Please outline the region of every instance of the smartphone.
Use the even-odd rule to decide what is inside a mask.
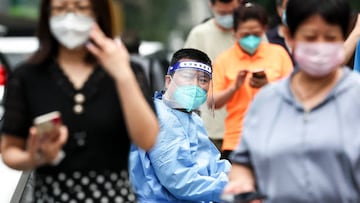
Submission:
[[[38,136],[39,134],[39,139],[42,140],[46,137],[45,136],[53,135],[57,134],[56,131],[58,129],[62,122],[61,117],[61,115],[59,111],[52,111],[54,112],[47,113],[43,115],[41,115],[35,118],[33,123],[37,130]]]
[[[234,195],[223,195],[221,199],[223,201],[220,203],[249,203],[254,200],[261,200],[266,199],[266,195],[262,194],[258,192],[244,192],[246,193],[242,193]]]
[[[266,77],[266,73],[265,73],[264,69],[257,69],[253,71],[252,72],[252,77],[261,79]]]
[[[266,196],[258,192],[245,192],[247,193],[242,193],[235,195],[234,199],[234,203],[246,203],[250,202],[254,200],[262,200],[266,198]]]

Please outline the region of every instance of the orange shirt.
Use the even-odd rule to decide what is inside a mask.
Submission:
[[[225,90],[234,83],[237,73],[241,70],[247,70],[251,71],[256,69],[263,68],[267,76],[269,82],[275,81],[289,75],[293,69],[292,61],[286,51],[281,46],[263,42],[259,46],[255,54],[251,56],[244,52],[237,43],[235,45],[218,56],[213,66],[213,76],[214,94]],[[226,103],[227,116],[225,122],[225,129],[222,150],[234,150],[238,144],[242,129],[244,117],[249,105],[257,91],[260,90],[250,87],[249,82],[252,73],[250,73],[243,84]]]

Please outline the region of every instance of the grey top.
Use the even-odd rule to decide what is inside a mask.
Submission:
[[[339,82],[321,103],[310,111],[306,112],[301,104],[297,102],[290,88],[290,77],[265,87],[258,93],[253,102],[245,119],[244,130],[240,145],[231,156],[232,162],[253,166],[258,190],[267,195],[267,200],[263,203],[303,203],[307,202],[328,203],[341,203],[360,202],[360,75],[344,67],[343,75]]]

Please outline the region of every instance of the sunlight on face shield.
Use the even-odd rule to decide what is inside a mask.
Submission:
[[[191,68],[184,68],[177,71],[176,71],[173,77],[173,80],[179,85],[197,85],[206,91],[208,90],[211,78],[210,78],[209,74],[206,73],[202,71]]]

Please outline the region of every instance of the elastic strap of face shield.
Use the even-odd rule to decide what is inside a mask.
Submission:
[[[208,100],[207,105],[209,109],[211,112],[213,119],[215,116],[215,103],[213,95],[213,83],[211,79],[211,87],[210,89],[211,93],[209,97],[208,95]]]
[[[199,62],[189,61],[185,61],[183,62],[178,62],[174,64],[175,65],[169,67],[167,73],[169,75],[173,74],[176,70],[183,68],[191,68],[202,71],[208,74],[211,80],[212,76],[212,69],[209,65]]]

